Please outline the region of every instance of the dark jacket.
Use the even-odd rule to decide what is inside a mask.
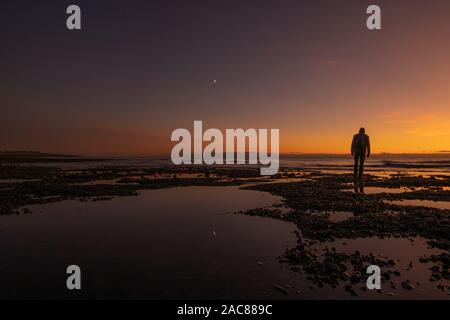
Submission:
[[[370,156],[370,143],[369,136],[366,134],[358,134],[360,133],[353,135],[353,139],[351,147],[351,154],[354,155]]]

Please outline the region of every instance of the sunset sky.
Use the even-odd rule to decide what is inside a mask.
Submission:
[[[175,128],[192,128],[194,120],[202,120],[206,128],[280,128],[280,152],[327,153],[344,153],[349,151],[352,136],[363,125],[371,138],[373,152],[432,152],[450,149],[450,0],[334,1],[267,0],[101,1],[17,1],[0,2],[0,77],[0,150],[39,150],[43,152],[95,155],[136,155],[169,153],[171,148],[170,135]],[[366,7],[376,3],[382,8],[382,31],[369,31],[366,27]],[[82,11],[82,31],[66,30],[66,6],[78,4]]]

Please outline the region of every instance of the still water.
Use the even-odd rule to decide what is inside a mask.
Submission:
[[[66,201],[42,205],[28,206],[34,213],[0,217],[0,250],[2,258],[0,268],[0,298],[51,298],[200,299],[349,299],[350,295],[341,288],[333,289],[329,287],[310,289],[311,284],[306,275],[300,275],[279,264],[278,257],[284,253],[286,248],[296,246],[295,225],[273,219],[232,214],[237,211],[261,207],[269,207],[280,201],[278,197],[258,191],[241,190],[237,187],[185,187],[159,190],[147,190],[135,197],[122,197],[107,201],[88,202]],[[416,267],[406,274],[410,280],[425,282],[429,274],[429,266],[418,264],[419,255],[440,253],[429,249],[423,239],[411,242],[406,239],[368,239],[342,240],[320,246],[334,246],[343,252],[358,250],[366,254],[372,252],[387,255],[406,264],[412,261]],[[394,291],[397,298],[448,298],[447,294],[426,283],[410,293],[401,288]],[[68,291],[66,287],[66,267],[73,264],[79,265],[82,271],[82,291]],[[387,299],[388,289],[381,294],[373,291],[363,293],[357,298],[370,299]],[[287,296],[273,286],[281,286],[290,290]]]
[[[26,297],[54,298],[79,297],[100,298],[263,298],[273,294],[272,285],[290,283],[295,275],[279,265],[277,258],[289,246],[295,245],[294,225],[270,219],[231,214],[240,210],[272,205],[279,199],[268,194],[254,191],[244,191],[234,187],[189,187],[160,190],[143,191],[139,196],[118,198],[111,201],[88,202],[68,201],[29,207],[34,213],[26,215],[0,217],[0,249],[2,253],[2,263],[0,269],[0,296],[4,298]],[[75,264],[81,266],[83,283],[81,292],[68,292],[65,286],[67,265]]]

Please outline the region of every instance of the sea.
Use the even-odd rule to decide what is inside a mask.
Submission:
[[[375,154],[365,160],[365,171],[382,174],[423,174],[427,176],[436,175],[450,175],[450,153],[435,153],[431,154]],[[353,170],[354,161],[351,155],[343,154],[280,154],[280,168],[284,168],[304,170],[313,170],[325,172],[343,173],[348,172]],[[35,162],[34,165],[47,165],[70,168],[105,166],[132,166],[161,167],[174,166],[168,156],[115,156],[107,158],[100,156],[90,157],[76,157],[76,162],[59,161],[59,158],[55,158],[55,162],[51,162],[51,158],[43,158],[44,162]],[[78,161],[83,158],[82,162]]]

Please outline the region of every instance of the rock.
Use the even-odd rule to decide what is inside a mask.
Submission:
[[[345,288],[345,290],[351,294],[352,296],[356,296],[358,295],[356,291],[355,291],[351,285],[346,285]]]
[[[415,288],[415,286],[408,280],[403,282],[401,283],[403,284],[401,284],[403,288],[407,290],[411,290]]]
[[[289,291],[283,287],[278,285],[272,285],[272,287],[276,289],[282,293],[286,295],[290,294],[289,293]]]
[[[441,275],[439,273],[433,272],[431,276],[434,280],[439,280],[441,279]]]
[[[361,281],[361,273],[357,272],[355,272],[355,274],[354,272],[350,278],[350,282],[353,283],[357,283]]]

